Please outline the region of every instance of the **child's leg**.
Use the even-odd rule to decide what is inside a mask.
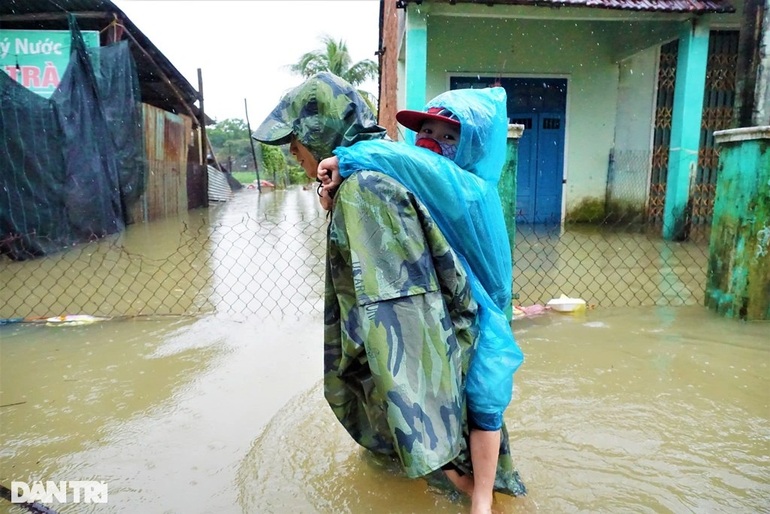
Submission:
[[[490,431],[475,429],[470,430],[470,448],[473,471],[473,485],[471,514],[490,514],[493,500],[493,491],[497,468],[501,435],[500,430]]]

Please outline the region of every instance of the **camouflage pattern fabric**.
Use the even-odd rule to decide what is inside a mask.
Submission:
[[[428,210],[455,252],[459,254],[470,279],[473,297],[479,305],[480,331],[476,351],[465,389],[473,425],[485,430],[496,430],[501,427],[503,415],[511,400],[514,386],[513,375],[523,362],[523,354],[516,342],[506,312],[511,306],[512,262],[507,228],[498,191],[498,182],[506,152],[507,114],[505,90],[501,88],[451,90],[441,94],[429,103],[450,110],[460,122],[461,130],[456,159],[469,168],[463,169],[451,160],[423,148],[389,141],[364,141],[349,147],[335,149],[341,176],[346,177],[356,170],[376,170],[394,178],[416,196]],[[449,208],[448,199],[462,208]]]
[[[342,79],[328,72],[323,72],[313,76],[284,95],[279,103],[256,130],[252,134],[252,138],[267,144],[279,145],[289,143],[293,133],[318,161],[330,156],[335,148],[350,146],[356,142],[387,137],[385,129],[377,124],[374,115],[354,87]]]
[[[339,421],[360,445],[378,454],[396,456],[409,477],[424,477],[435,486],[452,488],[440,468],[451,461],[463,473],[470,473],[469,431],[464,391],[466,376],[478,336],[478,312],[464,268],[423,205],[399,183],[381,173],[366,171],[351,176],[339,187],[329,225],[325,299],[325,358],[324,391],[328,402]],[[507,431],[503,424],[495,491],[517,496],[527,491],[512,463]]]

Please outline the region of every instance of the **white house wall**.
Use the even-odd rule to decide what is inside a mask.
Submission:
[[[614,170],[609,187],[612,200],[635,207],[641,211],[647,198],[651,160],[651,144],[653,132],[657,75],[657,63],[660,53],[656,47],[641,52],[619,63],[619,76],[614,149]]]

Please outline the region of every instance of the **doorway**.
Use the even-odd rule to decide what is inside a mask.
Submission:
[[[516,185],[516,223],[533,224],[559,224],[562,216],[562,194],[564,171],[564,153],[567,80],[548,78],[507,78],[475,76],[470,77],[450,77],[450,89],[479,88],[499,85],[506,90],[508,101],[507,110],[510,123],[524,124],[524,131],[519,143]]]

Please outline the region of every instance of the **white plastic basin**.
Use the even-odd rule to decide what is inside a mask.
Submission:
[[[574,312],[585,308],[586,304],[585,300],[578,298],[571,298],[562,296],[564,297],[552,299],[547,302],[546,306],[550,307],[553,310],[559,312]]]

